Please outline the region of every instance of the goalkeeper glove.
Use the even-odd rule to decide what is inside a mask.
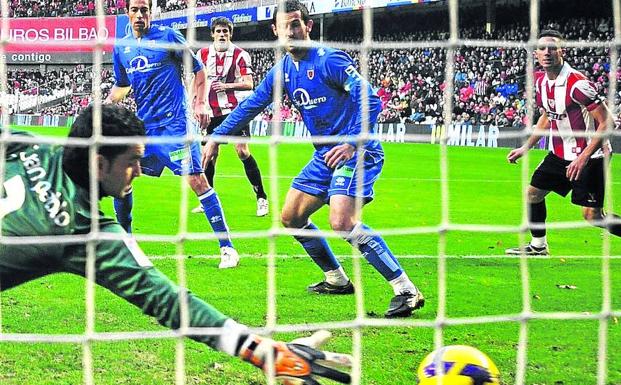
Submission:
[[[321,346],[329,336],[325,337],[325,331],[321,331],[312,336],[305,339],[296,340],[291,343],[285,343],[254,335],[249,335],[242,345],[238,355],[244,360],[249,362],[267,372],[267,363],[269,355],[273,355],[274,373],[277,380],[281,381],[286,385],[321,385],[314,377],[321,377],[333,380],[340,383],[347,384],[351,383],[350,375],[334,368],[336,366],[351,367],[351,359],[350,355],[320,351],[308,345]],[[324,334],[317,336],[318,333]]]

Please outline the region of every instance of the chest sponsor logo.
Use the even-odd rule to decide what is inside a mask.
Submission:
[[[318,105],[327,101],[327,98],[324,96],[313,98],[310,95],[305,89],[301,88],[297,88],[297,89],[293,91],[293,101],[297,108],[302,108],[306,110],[315,109]]]
[[[135,72],[149,72],[160,67],[161,67],[162,63],[158,62],[150,63],[147,57],[140,55],[142,56],[137,56],[130,60],[129,64],[129,68],[126,69],[127,75]]]

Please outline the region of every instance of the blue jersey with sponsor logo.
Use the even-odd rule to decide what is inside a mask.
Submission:
[[[366,80],[361,77],[349,55],[344,52],[321,45],[314,45],[300,62],[295,62],[290,55],[286,55],[283,60],[271,69],[252,95],[239,104],[221,125],[214,130],[214,134],[227,135],[240,129],[272,102],[274,82],[280,66],[282,73],[282,83],[286,94],[300,112],[307,128],[312,136],[322,136],[343,135],[352,136],[360,133],[363,126],[362,108],[364,103],[362,90],[367,89],[370,130],[374,133],[374,126],[381,109],[380,99]],[[315,143],[315,147],[319,155],[323,155],[336,144]],[[366,149],[372,151],[381,151],[381,146],[377,140],[370,140],[363,144]]]
[[[171,50],[156,45],[169,44],[187,44],[181,33],[168,27],[160,26],[152,26],[141,39],[136,39],[132,32],[116,42],[113,53],[113,59],[115,78],[115,84],[120,87],[132,86],[137,107],[137,115],[144,121],[146,129],[164,126],[179,119],[185,120],[189,114],[187,96],[182,80],[182,68],[184,49]],[[193,56],[193,73],[200,71],[203,67],[202,63]]]

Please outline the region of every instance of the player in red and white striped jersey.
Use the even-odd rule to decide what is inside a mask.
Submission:
[[[571,202],[582,207],[583,217],[594,225],[607,228],[614,235],[621,236],[621,223],[616,215],[610,214],[605,216],[602,210],[604,199],[604,153],[611,153],[611,147],[608,139],[587,135],[595,133],[603,134],[609,127],[613,127],[612,117],[597,90],[594,84],[564,61],[563,37],[558,31],[548,30],[541,32],[534,55],[546,73],[536,80],[536,102],[542,113],[535,127],[535,131],[522,147],[512,150],[507,157],[509,162],[514,163],[542,138],[541,131],[549,130],[553,149],[538,166],[533,175],[528,189],[529,217],[532,239],[528,246],[506,249],[507,254],[547,255],[548,251],[545,226],[546,212],[545,197],[551,190],[564,197],[572,190]]]
[[[219,17],[213,19],[211,23],[211,33],[213,40],[213,44],[198,51],[196,56],[204,63],[207,76],[206,94],[207,106],[207,111],[211,119],[210,123],[203,135],[210,135],[213,131],[239,103],[252,93],[253,85],[253,74],[250,56],[247,52],[231,42],[233,31],[233,24],[228,18]],[[250,152],[248,143],[235,143],[235,149],[239,158],[243,163],[246,175],[256,195],[257,203],[256,216],[264,216],[268,214],[268,201],[263,185],[260,171],[256,161]],[[214,186],[215,164],[215,159],[205,167],[205,174],[211,186]],[[250,127],[246,125],[237,135],[244,137],[250,137]],[[201,212],[202,207],[196,207],[192,212]]]

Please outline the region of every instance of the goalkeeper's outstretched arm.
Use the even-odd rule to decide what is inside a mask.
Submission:
[[[239,357],[290,385],[318,385],[317,377],[327,378],[345,384],[350,383],[350,376],[346,373],[334,368],[334,366],[351,366],[351,358],[347,355],[325,352],[316,349],[330,337],[324,332],[288,343],[277,341],[251,333],[247,327],[226,316],[191,292],[179,287],[153,266],[136,244],[129,240],[101,241],[98,248],[96,265],[97,273],[97,283],[141,309],[144,314],[154,317],[161,325],[175,330],[181,328],[181,291],[185,291],[188,314],[188,326],[193,329],[208,328],[220,328],[217,334],[196,334],[188,333],[188,337],[229,355]],[[86,276],[84,260],[80,259],[67,261],[64,270]],[[122,232],[119,224],[109,223],[101,229],[105,232]]]

